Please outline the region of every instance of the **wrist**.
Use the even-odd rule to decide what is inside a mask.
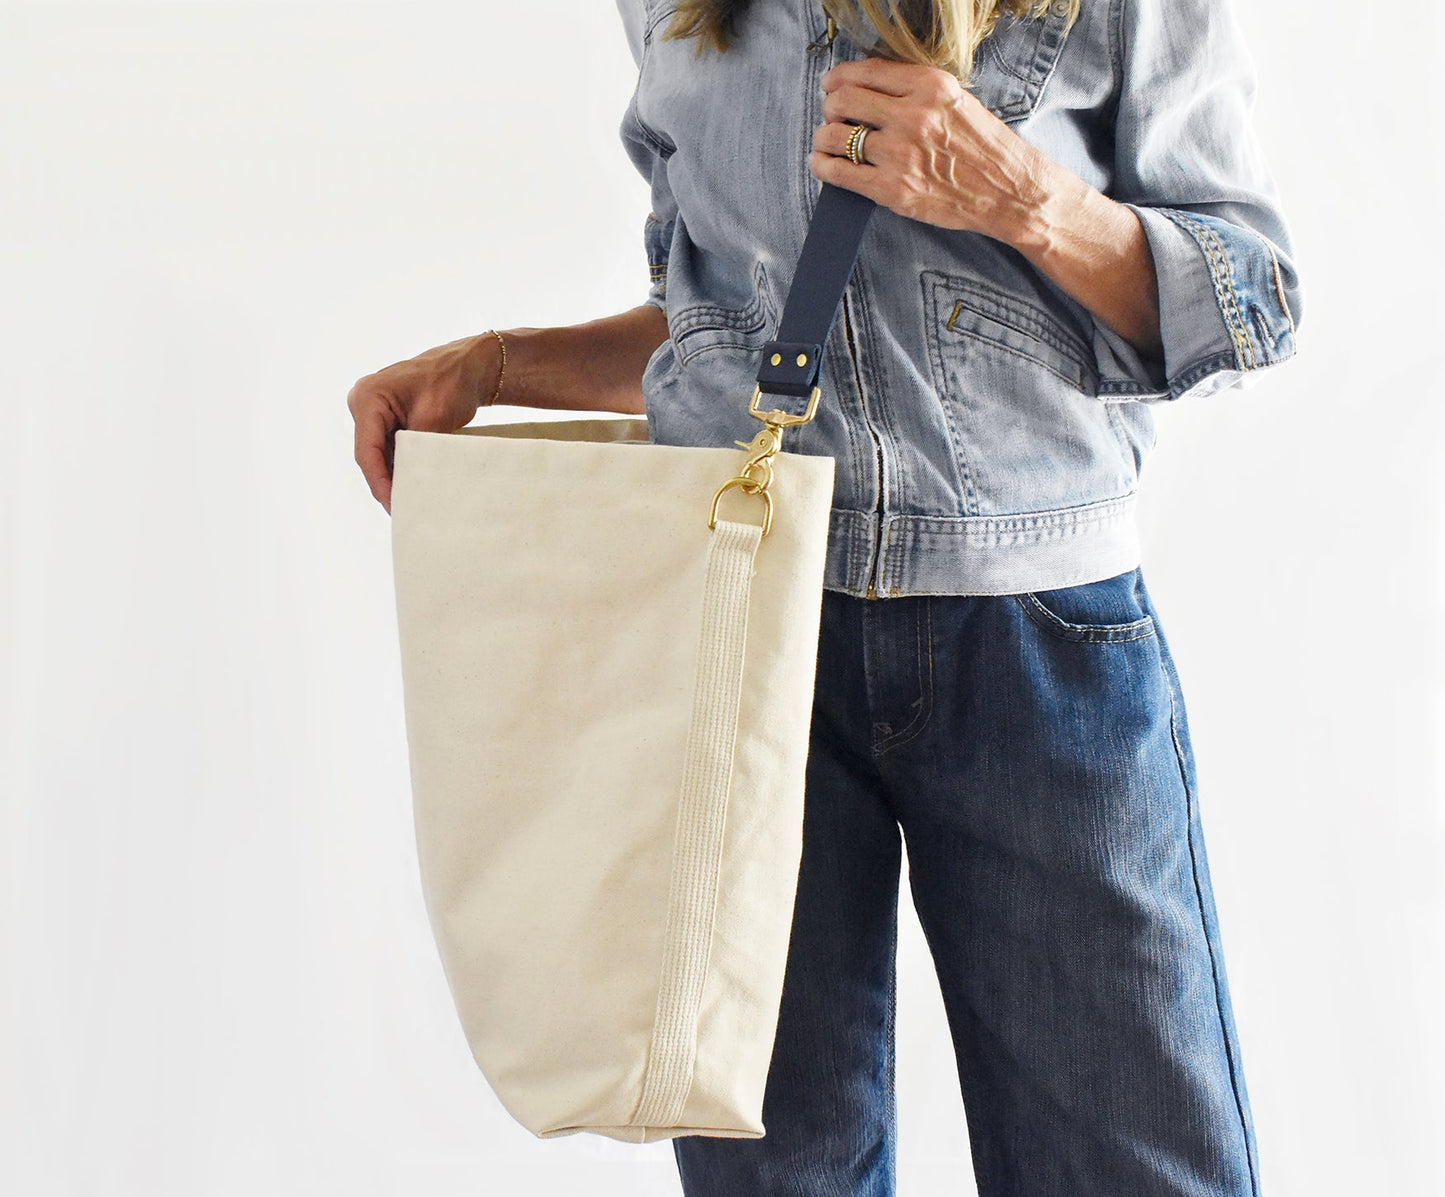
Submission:
[[[1143,227],[1133,211],[1060,165],[1044,169],[1037,199],[1012,231],[1009,242],[1028,262],[1089,311],[1091,315],[1147,355],[1161,353],[1158,287],[1152,255]]]
[[[1068,249],[1074,236],[1073,231],[1081,220],[1092,219],[1096,201],[1107,199],[1084,180],[1040,152],[1034,151],[1035,164],[1029,175],[1037,184],[1009,214],[1010,220],[1000,239],[1021,253],[1033,264],[1045,270],[1046,263]]]
[[[480,363],[480,393],[478,397],[480,407],[491,406],[499,402],[505,378],[507,361],[507,347],[505,338],[499,330],[490,329],[477,335],[475,339]]]

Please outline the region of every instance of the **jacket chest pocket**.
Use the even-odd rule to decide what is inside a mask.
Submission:
[[[1001,15],[993,31],[977,48],[969,90],[998,117],[1006,122],[1020,121],[1033,113],[1053,72],[1068,34],[1068,0],[1054,0],[1045,15],[1033,19]]]
[[[965,514],[990,515],[1053,510],[1120,497],[1133,489],[1138,478],[1134,448],[1111,403],[1097,398],[1098,372],[1089,348],[1078,333],[1045,308],[984,279],[930,269],[921,273],[927,344],[931,370],[962,483]]]

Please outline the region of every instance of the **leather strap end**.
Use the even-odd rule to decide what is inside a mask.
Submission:
[[[757,376],[758,385],[763,393],[792,395],[806,397],[810,395],[818,380],[822,349],[821,345],[797,342],[769,341],[763,347],[763,360]],[[774,364],[775,356],[780,360]]]

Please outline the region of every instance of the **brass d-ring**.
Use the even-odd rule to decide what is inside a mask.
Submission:
[[[722,494],[730,488],[737,487],[750,494],[760,494],[765,501],[764,516],[762,524],[762,535],[766,536],[770,528],[773,504],[770,492],[765,488],[760,486],[752,479],[742,476],[736,476],[725,481],[715,494],[712,504],[708,525],[709,529],[715,528],[718,505]]]

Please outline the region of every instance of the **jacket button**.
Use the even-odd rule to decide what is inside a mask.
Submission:
[[[1067,15],[1070,7],[1069,0],[1054,0],[1051,6],[1051,10],[1052,14],[1058,17],[1063,17]]]

